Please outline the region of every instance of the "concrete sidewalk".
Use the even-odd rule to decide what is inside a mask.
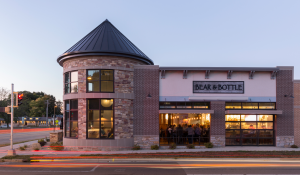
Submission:
[[[82,154],[120,154],[141,153],[169,153],[190,152],[195,152],[216,151],[300,151],[300,148],[284,148],[272,146],[229,146],[225,147],[221,147],[209,148],[197,147],[194,149],[180,149],[180,148],[172,150],[170,149],[148,150],[136,150],[114,151],[54,151],[50,149],[46,150],[34,151],[20,151],[16,150],[16,153],[20,155],[45,155],[66,156],[78,156]],[[6,155],[8,150],[10,149],[10,145],[5,147],[0,147],[0,158]],[[37,139],[36,141],[32,141],[24,143],[14,145],[14,149],[21,147],[19,146],[24,146],[25,144],[29,146],[33,143],[37,143]]]

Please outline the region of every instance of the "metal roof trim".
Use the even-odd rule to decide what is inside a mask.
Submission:
[[[143,62],[149,65],[154,65],[153,61],[150,59],[145,59],[145,58],[135,54],[123,52],[104,51],[103,51],[77,51],[79,52],[74,52],[66,53],[61,55],[57,58],[57,62],[62,66],[63,66],[63,62],[68,59],[76,57],[87,56],[94,56],[92,55],[98,56],[96,55],[103,56],[117,56],[130,58],[138,60]]]
[[[175,70],[173,71],[180,70],[188,70],[203,71],[207,70],[214,71],[230,71],[228,70],[237,71],[278,71],[281,69],[274,67],[161,67],[158,69],[163,70]]]

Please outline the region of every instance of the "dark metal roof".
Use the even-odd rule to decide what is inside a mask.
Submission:
[[[237,71],[279,71],[279,68],[275,67],[159,67],[160,70],[197,70],[204,71],[208,70],[213,71],[230,71],[228,70]]]
[[[139,60],[144,62],[149,65],[153,65],[153,61],[149,58],[139,49],[128,39],[115,27],[107,20],[103,22],[73,46],[69,49],[63,54],[58,57],[57,62],[62,66],[63,62],[68,59],[80,56],[97,55],[119,56],[131,58]]]

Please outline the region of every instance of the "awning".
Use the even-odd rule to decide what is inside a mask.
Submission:
[[[159,110],[159,113],[207,113],[214,114],[214,110],[184,110],[178,109],[180,110],[169,109],[171,110]]]
[[[226,109],[225,114],[282,114],[282,110],[227,110]]]

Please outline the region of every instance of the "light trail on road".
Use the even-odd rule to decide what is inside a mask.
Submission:
[[[14,128],[13,133],[19,133],[34,132],[49,131],[51,131],[52,130],[53,132],[53,128],[37,128],[25,129],[21,128],[23,129],[15,129]],[[0,130],[0,134],[9,134],[11,130],[9,129],[11,128],[4,130]],[[55,131],[61,130],[60,129],[60,128],[56,128]]]

